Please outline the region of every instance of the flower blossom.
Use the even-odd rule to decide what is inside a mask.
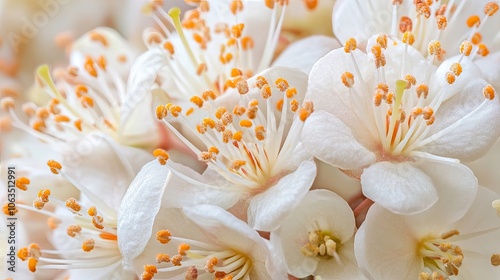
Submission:
[[[307,121],[302,134],[303,145],[318,158],[343,170],[350,175],[361,179],[362,192],[367,197],[393,212],[409,214],[421,212],[431,207],[438,199],[436,188],[452,188],[465,182],[458,182],[448,185],[435,185],[436,178],[427,171],[431,166],[438,170],[453,167],[453,173],[461,173],[458,177],[470,183],[469,188],[475,189],[477,181],[471,171],[458,160],[472,161],[484,155],[500,135],[500,105],[495,89],[484,80],[480,71],[469,59],[472,46],[466,41],[460,47],[462,55],[445,60],[438,68],[412,47],[416,37],[408,31],[401,41],[393,40],[383,33],[373,37],[367,44],[368,54],[358,50],[354,39],[348,39],[344,49],[334,50],[315,64],[309,79],[307,98],[315,102],[316,111]],[[435,45],[430,44],[429,56],[436,56]]]
[[[282,252],[290,274],[296,277],[303,278],[311,275],[320,277],[324,279],[365,279],[359,270],[354,255],[354,234],[356,230],[354,216],[346,201],[334,193],[326,190],[313,190],[306,194],[298,206],[289,213],[279,228],[271,233],[270,239],[274,250]]]
[[[202,186],[208,191],[226,191],[218,200],[232,200],[235,194],[240,202],[233,202],[230,212],[246,221],[255,229],[269,231],[276,228],[281,218],[295,205],[311,186],[316,173],[316,168],[310,154],[306,152],[299,141],[300,135],[304,122],[314,110],[313,102],[303,101],[307,77],[302,71],[285,68],[271,68],[247,80],[239,74],[231,79],[231,89],[223,96],[215,99],[215,93],[209,89],[200,95],[191,97],[192,106],[187,108],[171,103],[159,106],[156,113],[159,120],[163,120],[169,129],[178,136],[219,179],[213,179],[215,183],[200,182],[187,176],[168,160],[168,156],[164,151],[156,154],[158,160],[178,176],[182,176],[194,185]],[[200,149],[180,133],[173,125],[174,121],[181,121],[201,142],[204,147]]]
[[[415,37],[414,47],[425,57],[438,64],[444,60],[459,54],[457,46],[465,40],[471,42],[473,46],[471,58],[480,68],[486,80],[496,87],[500,86],[500,67],[498,67],[500,60],[500,37],[496,29],[500,25],[499,1],[480,0],[476,1],[417,1],[401,0],[397,1],[373,0],[354,1],[340,0],[336,4],[333,14],[334,31],[340,41],[344,41],[351,37],[355,38],[361,45],[365,45],[366,41],[374,34],[383,33],[387,34],[393,39],[402,39],[406,31],[412,32]],[[428,48],[430,42],[440,42],[436,55],[428,55]]]
[[[499,197],[496,193],[480,187],[473,203],[465,216],[459,219],[453,207],[448,207],[455,202],[445,201],[439,202],[427,211],[416,215],[398,215],[390,212],[376,204],[371,207],[365,221],[358,231],[355,242],[355,249],[356,257],[361,268],[370,279],[418,279],[422,280],[435,279],[495,279],[498,275],[500,240],[497,236],[500,232],[500,222],[494,211],[490,206],[491,202]]]
[[[147,245],[144,250],[133,262],[136,271],[141,275],[141,279],[232,279],[236,280],[245,279],[288,279],[282,262],[274,256],[267,241],[245,223],[222,209],[211,205],[199,205],[185,208],[163,208],[154,224],[153,233],[148,235],[141,232],[132,232],[133,235],[139,235],[147,241]],[[123,242],[120,248],[125,255],[131,250],[135,251],[129,243]],[[131,230],[124,225],[122,232]]]

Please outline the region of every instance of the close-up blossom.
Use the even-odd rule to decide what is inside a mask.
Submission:
[[[500,274],[500,105],[498,94],[500,87],[500,0],[122,0],[0,0],[0,205],[2,209],[0,232],[0,280],[81,280],[362,280],[367,279],[452,280],[497,279]]]

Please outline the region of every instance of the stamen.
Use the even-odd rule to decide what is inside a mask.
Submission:
[[[58,162],[54,160],[49,160],[47,163],[47,164],[50,168],[51,172],[55,174],[59,174],[59,172],[62,168],[62,165]]]
[[[26,191],[27,189],[27,185],[31,184],[30,183],[30,180],[26,177],[20,177],[16,179],[15,183],[16,187],[20,189],[21,190]]]
[[[82,243],[82,247],[83,251],[88,252],[92,251],[94,249],[95,245],[95,243],[93,239],[88,239],[86,240]]]
[[[490,85],[488,85],[483,89],[483,93],[484,97],[490,100],[493,100],[495,98],[496,92],[494,88]]]
[[[492,254],[491,259],[491,264],[496,267],[496,266],[500,266],[500,254]]]
[[[171,234],[170,231],[166,230],[161,230],[157,232],[156,237],[158,241],[162,244],[168,244],[170,241]]]

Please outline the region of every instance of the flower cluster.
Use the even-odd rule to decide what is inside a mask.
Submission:
[[[2,262],[10,265],[1,276],[7,279],[174,279],[257,280],[386,279],[393,280],[497,279],[500,274],[500,178],[486,171],[497,166],[500,131],[500,35],[500,1],[476,0],[336,0],[143,0],[118,6],[90,0],[87,7],[55,0],[34,5],[21,3],[15,7],[23,15],[35,10],[34,22],[24,29],[46,28],[33,42],[14,33],[12,16],[0,20],[0,149],[2,185],[10,186],[0,191],[5,222],[16,216],[15,240],[8,250],[15,250],[15,257],[2,253]],[[54,41],[62,55],[28,51],[33,43],[42,45]],[[97,8],[104,14],[88,20],[89,12]],[[40,15],[44,14],[50,24],[40,28]],[[33,70],[32,61],[46,60]],[[34,82],[26,78],[26,72],[35,74]],[[74,21],[89,22],[73,29]],[[2,239],[14,233],[1,230]]]

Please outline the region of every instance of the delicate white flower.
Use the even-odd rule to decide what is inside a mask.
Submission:
[[[80,39],[73,43],[70,65],[67,70],[55,71],[56,83],[51,79],[47,65],[38,68],[37,75],[38,95],[47,94],[51,99],[46,106],[38,107],[30,102],[23,106],[23,110],[30,119],[28,126],[15,114],[12,99],[4,99],[3,108],[9,111],[13,122],[13,126],[24,130],[38,138],[56,147],[60,150],[62,146],[73,152],[79,148],[75,143],[94,133],[101,133],[110,137],[120,144],[151,149],[160,142],[153,114],[144,112],[151,110],[151,95],[141,95],[139,81],[133,79],[128,86],[125,80],[129,73],[131,65],[135,58],[135,54],[127,45],[123,38],[113,30],[105,28],[99,28],[86,34]]]
[[[245,223],[219,207],[208,205],[199,205],[182,209],[176,208],[162,208],[158,214],[152,232],[136,231],[128,232],[136,227],[128,228],[126,219],[121,226],[121,231],[124,235],[133,236],[146,240],[147,245],[138,257],[132,260],[136,271],[141,274],[141,279],[232,279],[236,280],[243,279],[288,279],[282,261],[272,254],[267,241]],[[120,248],[124,255],[128,255],[129,251],[136,251],[129,242],[120,242]],[[120,233],[119,239],[123,238]]]
[[[144,65],[137,63],[136,67],[142,70],[151,69],[152,81],[159,75],[160,92],[164,92],[168,99],[187,100],[195,93],[210,89],[218,96],[224,93],[228,86],[229,80],[236,75],[242,75],[247,78],[269,67],[274,57],[282,23],[287,6],[269,1],[248,1],[234,0],[214,1],[201,1],[198,8],[185,12],[184,19],[180,20],[180,9],[171,9],[167,14],[155,1],[145,6],[162,29],[162,33],[155,30],[146,30],[144,37],[150,50],[142,55]],[[281,56],[276,66],[296,67],[308,73],[313,63],[338,44],[336,40],[323,36],[316,36],[290,46],[290,51]],[[169,31],[172,26],[175,32]],[[309,48],[312,44],[316,48]]]
[[[162,120],[209,168],[221,178],[215,183],[202,183],[184,176],[193,184],[202,186],[207,190],[217,191],[226,190],[228,197],[239,196],[240,202],[229,211],[247,222],[255,229],[269,231],[278,227],[279,222],[310,188],[316,173],[316,167],[310,154],[306,152],[299,141],[303,123],[314,110],[312,102],[302,102],[305,91],[307,77],[302,71],[286,68],[271,68],[248,80],[239,75],[229,80],[232,88],[223,96],[216,99],[213,91],[207,90],[200,96],[194,96],[190,99],[194,105],[187,109],[177,105],[170,104],[159,106],[156,111],[158,119]],[[199,148],[180,134],[172,123],[179,120],[201,141],[203,148]],[[182,177],[182,172],[165,160],[167,156],[158,152],[159,160],[177,175]]]
[[[353,213],[346,201],[334,193],[326,190],[315,190],[307,193],[297,207],[291,211],[281,224],[280,228],[272,232],[270,240],[274,250],[282,253],[288,267],[288,272],[295,277],[303,278],[311,275],[320,277],[324,279],[364,279],[358,268],[354,255],[354,245],[355,222]]]
[[[305,147],[321,160],[345,170],[352,176],[361,178],[362,190],[367,197],[396,213],[418,213],[430,207],[438,200],[436,188],[453,188],[466,182],[469,188],[474,189],[477,183],[471,171],[455,159],[471,161],[485,154],[500,135],[500,104],[494,88],[483,80],[480,72],[468,57],[468,44],[462,44],[463,55],[446,60],[437,69],[429,60],[425,60],[411,45],[414,41],[412,33],[407,33],[403,42],[390,40],[386,35],[377,35],[368,42],[369,55],[356,49],[355,39],[348,40],[344,49],[335,50],[316,63],[310,75],[307,98],[315,102],[316,111],[306,122],[302,135]],[[441,169],[450,169],[461,180],[449,185],[435,185],[436,175],[429,173],[429,169]]]
[[[500,232],[500,223],[494,211],[489,205],[498,195],[484,188],[479,188],[475,200],[465,216],[457,221],[459,217],[453,207],[448,207],[453,201],[440,201],[427,211],[416,215],[397,215],[388,211],[376,204],[371,207],[365,221],[356,234],[355,245],[356,258],[360,266],[370,279],[419,279],[423,280],[432,279],[496,279],[498,275],[498,255],[500,248],[500,240],[497,236]]]
[[[459,54],[457,46],[465,40],[469,41],[474,45],[471,58],[480,68],[485,78],[496,87],[500,86],[500,67],[498,67],[500,59],[500,37],[497,31],[499,24],[500,26],[499,1],[490,1],[486,0],[472,1],[463,0],[455,1],[404,1],[366,0],[358,1],[338,0],[333,13],[334,31],[340,41],[344,41],[351,37],[355,38],[362,46],[374,34],[382,33],[389,34],[394,39],[402,39],[405,32],[410,31],[415,35],[415,42],[414,46],[420,53],[436,63]],[[435,57],[427,54],[431,42],[439,42],[440,46]]]
[[[52,172],[60,175],[70,184],[76,187],[80,192],[80,201],[73,198],[60,200],[61,195],[56,188],[44,188],[39,190],[32,207],[21,203],[16,205],[19,210],[44,215],[45,219],[39,219],[30,223],[49,224],[43,228],[49,232],[49,238],[55,248],[42,248],[38,243],[33,243],[26,247],[21,248],[18,255],[21,260],[26,261],[29,269],[33,272],[38,272],[61,270],[73,279],[132,279],[130,275],[122,265],[122,256],[118,248],[117,237],[117,220],[118,210],[124,194],[131,181],[142,164],[151,158],[146,152],[128,147],[113,147],[114,143],[105,138],[100,140],[100,145],[94,147],[92,155],[81,158],[78,167],[64,166],[53,160],[49,160],[47,164]],[[30,180],[26,181],[27,177],[18,177],[19,189],[31,188]],[[32,181],[43,178],[31,177]]]

